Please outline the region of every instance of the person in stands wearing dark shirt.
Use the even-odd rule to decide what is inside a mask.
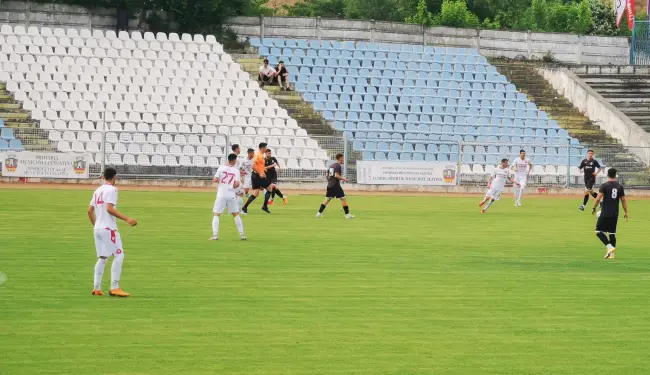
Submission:
[[[283,195],[279,189],[277,188],[278,172],[280,168],[278,160],[272,156],[272,150],[267,148],[266,150],[265,165],[267,179],[276,186],[273,191],[271,197],[268,202],[268,205],[273,205],[273,202],[275,195],[278,195],[283,201],[286,206],[287,202],[288,204],[287,197]]]
[[[616,248],[616,232],[619,213],[619,201],[623,203],[624,217],[627,222],[628,218],[628,210],[626,198],[623,186],[616,181],[617,172],[615,168],[610,168],[607,173],[609,181],[601,185],[601,186],[593,208],[592,213],[595,214],[601,200],[603,202],[600,214],[597,221],[596,228],[596,233],[598,237],[605,245],[607,249],[607,253],[604,259],[614,259]],[[604,234],[609,233],[609,238]]]
[[[325,199],[321,205],[316,217],[318,218],[322,217],[322,214],[328,204],[332,199],[337,198],[341,200],[346,219],[354,218],[354,216],[350,213],[345,194],[341,186],[341,181],[346,182],[349,180],[342,176],[342,165],[344,161],[344,155],[340,153],[335,155],[336,161],[327,169],[327,181],[328,181]]]
[[[279,61],[279,63],[277,67],[276,68],[276,76],[278,80],[278,83],[281,89],[282,90],[291,91],[289,80],[289,73],[283,61]]]
[[[582,160],[578,168],[584,171],[584,177],[585,189],[583,203],[579,208],[583,212],[591,194],[595,198],[597,197],[597,193],[593,192],[593,187],[596,182],[596,176],[601,172],[602,168],[600,164],[594,158],[594,150],[589,149],[587,153],[587,158]]]

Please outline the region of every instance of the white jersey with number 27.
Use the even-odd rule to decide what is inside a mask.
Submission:
[[[96,218],[95,225],[95,229],[106,229],[115,230],[117,229],[116,218],[107,212],[107,205],[110,203],[117,207],[118,194],[117,189],[115,186],[108,184],[104,184],[95,190],[90,205],[94,207]]]
[[[522,160],[521,158],[516,158],[513,162],[513,167],[514,171],[517,176],[526,176],[529,170],[530,163],[531,162],[527,159]]]
[[[234,186],[235,181],[240,181],[240,174],[239,169],[228,165],[224,165],[219,167],[216,173],[215,177],[219,183],[217,193],[217,198],[233,199],[236,198],[236,194]]]
[[[492,174],[492,178],[491,189],[494,190],[503,190],[508,179],[510,175],[510,170],[507,168],[503,169],[500,165],[499,167],[495,168]]]

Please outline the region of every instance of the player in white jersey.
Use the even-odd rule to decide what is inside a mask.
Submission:
[[[96,189],[94,193],[88,209],[88,216],[94,228],[94,236],[98,260],[95,266],[94,275],[94,285],[92,295],[103,296],[101,285],[105,266],[108,258],[112,255],[114,257],[111,269],[111,287],[109,291],[110,296],[126,297],[131,296],[119,287],[119,283],[124,256],[120,234],[117,229],[116,217],[133,226],[137,225],[137,221],[119,212],[116,208],[118,197],[118,192],[115,186],[117,171],[112,167],[107,167],[103,174],[105,184]]]
[[[480,213],[485,213],[490,206],[496,201],[499,200],[502,193],[505,187],[506,181],[512,182],[515,186],[519,186],[519,183],[513,180],[510,176],[510,172],[508,159],[501,159],[501,165],[495,168],[488,181],[488,190],[483,200],[479,203],[479,207],[482,207],[485,203],[489,201],[486,207]]]
[[[532,170],[533,166],[529,159],[526,158],[526,151],[522,149],[519,157],[513,161],[512,169],[515,175],[514,179],[519,185],[514,187],[514,194],[515,206],[522,206],[521,201],[526,185],[528,177]]]
[[[228,163],[219,167],[213,181],[218,184],[217,195],[213,209],[214,216],[212,222],[213,235],[209,240],[218,240],[219,225],[220,217],[226,207],[232,215],[242,240],[246,240],[242,219],[239,215],[240,208],[236,196],[235,189],[241,184],[240,179],[241,179],[239,171],[235,166],[237,161],[237,156],[235,153],[228,155]]]
[[[243,186],[244,192],[248,197],[248,193],[252,186],[252,178],[251,180],[253,169],[253,160],[255,153],[254,149],[250,148],[247,151],[247,158],[241,162],[241,169],[243,177]]]
[[[236,195],[238,204],[240,208],[242,207],[244,202],[243,200],[244,192],[242,184],[240,184],[235,190]],[[242,169],[242,165],[243,161],[238,158],[234,167],[241,172],[242,180],[245,173]],[[233,153],[239,157],[241,151],[239,144],[233,144],[231,147]]]

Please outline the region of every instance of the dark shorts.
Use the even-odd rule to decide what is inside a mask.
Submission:
[[[585,178],[585,186],[586,190],[592,190],[594,185],[595,185],[596,181],[596,179],[594,178]]]
[[[276,172],[272,172],[272,173],[267,172],[266,176],[267,180],[271,182],[272,183],[276,183],[278,179],[277,173]]]
[[[344,198],[345,194],[341,186],[339,185],[340,186],[328,187],[325,195],[328,198]]]
[[[267,178],[263,178],[259,175],[257,173],[253,173],[251,177],[251,185],[252,189],[256,190],[261,189],[266,189],[270,184],[269,180]]]
[[[605,217],[601,215],[598,219],[596,226],[596,232],[602,232],[606,233],[615,234],[617,228],[618,216],[612,217]]]

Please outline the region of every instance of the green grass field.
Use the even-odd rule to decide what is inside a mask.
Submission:
[[[223,219],[219,242],[209,242],[213,193],[120,192],[119,209],[139,220],[137,228],[120,227],[126,254],[121,286],[134,295],[127,299],[90,296],[95,253],[91,227],[85,214],[91,191],[0,190],[0,269],[8,278],[0,288],[0,374],[527,374],[650,374],[650,255],[649,244],[650,201],[630,201],[631,222],[619,224],[617,260],[603,261],[604,248],[594,235],[594,217],[577,210],[579,200],[526,198],[524,208],[514,208],[508,194],[485,215],[479,215],[476,198],[404,197],[349,197],[355,220],[345,220],[339,203],[333,201],[321,220],[314,218],[321,196],[291,196],[289,206],[275,206],[272,216],[261,216],[258,201],[244,221],[249,241],[240,242],[231,216]],[[104,290],[109,290],[110,264],[104,274]]]

